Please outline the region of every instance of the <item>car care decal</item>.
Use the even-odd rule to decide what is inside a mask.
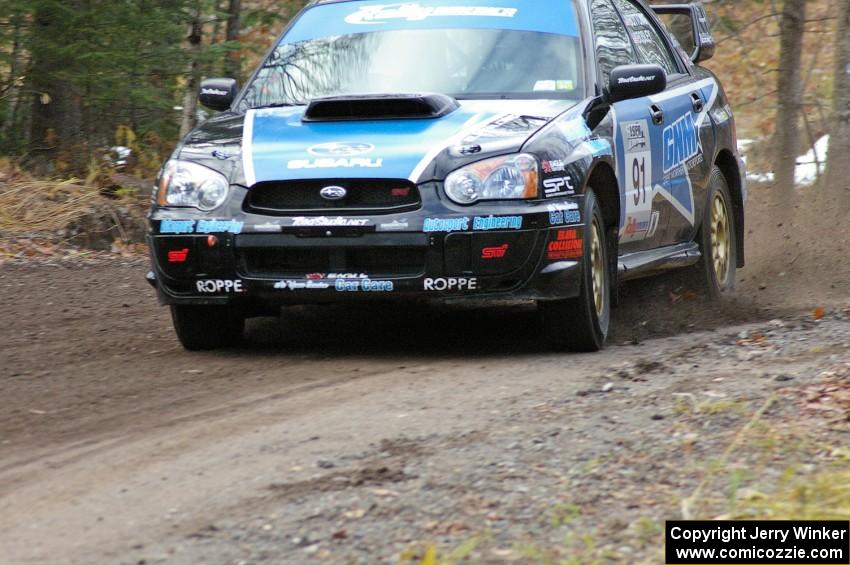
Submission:
[[[624,115],[644,115],[647,103],[659,105],[679,97],[688,97],[698,91],[707,102],[700,113],[688,112],[667,123],[657,136],[649,135],[649,146],[644,151],[642,138],[650,128],[648,120],[619,121],[617,110],[613,112],[616,147],[618,155],[616,172],[621,189],[621,240],[625,242],[642,240],[653,237],[657,228],[660,214],[652,208],[656,194],[668,201],[690,224],[694,224],[694,204],[693,187],[689,171],[705,159],[700,140],[700,129],[717,97],[719,88],[715,79],[709,78],[641,99],[622,101],[617,104]],[[662,183],[653,182],[652,178],[662,178]]]
[[[578,209],[577,203],[556,203],[548,205],[549,217],[550,226],[559,226],[567,224],[581,224],[581,215]]]
[[[503,29],[557,34],[579,37],[577,18],[573,5],[563,0],[536,0],[532,3],[527,0],[464,0],[461,5],[443,0],[419,0],[415,2],[389,3],[384,0],[329,3],[316,6],[304,12],[284,37],[285,42],[292,43],[330,36],[337,36],[393,30],[440,29]],[[556,18],[550,17],[554,12],[563,15]]]
[[[394,291],[394,283],[391,281],[375,281],[368,279],[356,280],[352,281],[350,280],[336,279],[334,286],[335,290],[339,292],[390,292]]]

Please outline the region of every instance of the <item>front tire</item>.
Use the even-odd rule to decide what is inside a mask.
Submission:
[[[611,296],[608,251],[609,247],[602,213],[593,191],[588,188],[584,201],[584,233],[581,281],[581,290],[578,297],[565,300],[540,302],[543,326],[550,343],[556,350],[568,350],[576,352],[595,352],[603,348],[607,339],[610,322]]]
[[[243,337],[245,320],[244,315],[231,307],[226,306],[184,305],[172,305],[171,309],[173,324],[179,341],[186,350],[193,351],[198,351],[218,349],[238,344]]]
[[[692,269],[693,283],[697,290],[704,289],[712,301],[718,301],[728,298],[735,290],[737,267],[737,250],[735,217],[727,181],[719,168],[714,165],[711,176],[708,201],[697,240],[701,254],[701,259]]]

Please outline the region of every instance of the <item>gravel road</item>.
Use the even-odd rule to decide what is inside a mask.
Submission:
[[[631,286],[618,313],[612,347],[596,355],[551,354],[539,345],[533,310],[521,305],[507,309],[444,307],[317,307],[288,309],[283,319],[252,320],[245,348],[193,355],[178,348],[166,311],[157,307],[142,278],[143,260],[112,260],[85,265],[15,264],[0,268],[0,399],[0,551],[4,563],[382,563],[417,562],[433,550],[446,562],[538,562],[567,557],[583,562],[652,563],[659,557],[662,520],[682,516],[682,503],[704,479],[705,464],[718,456],[767,397],[778,398],[765,417],[779,422],[800,411],[796,391],[846,377],[850,364],[850,315],[841,307],[827,309],[819,321],[809,312],[768,310],[740,304],[722,310],[679,298],[673,287],[651,280]],[[705,513],[716,510],[707,491]]]

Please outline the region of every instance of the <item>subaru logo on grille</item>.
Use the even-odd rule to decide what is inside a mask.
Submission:
[[[315,145],[309,148],[308,152],[313,155],[323,157],[346,157],[360,155],[369,153],[375,149],[374,145],[367,143],[332,142]]]
[[[320,195],[323,199],[334,201],[344,199],[347,195],[347,191],[345,188],[338,186],[328,186],[320,189]]]

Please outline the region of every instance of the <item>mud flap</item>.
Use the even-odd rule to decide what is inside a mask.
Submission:
[[[610,294],[611,306],[615,308],[619,306],[620,302],[619,289],[619,265],[618,242],[618,231],[616,227],[610,227],[607,232],[608,250],[608,265],[610,276]]]

